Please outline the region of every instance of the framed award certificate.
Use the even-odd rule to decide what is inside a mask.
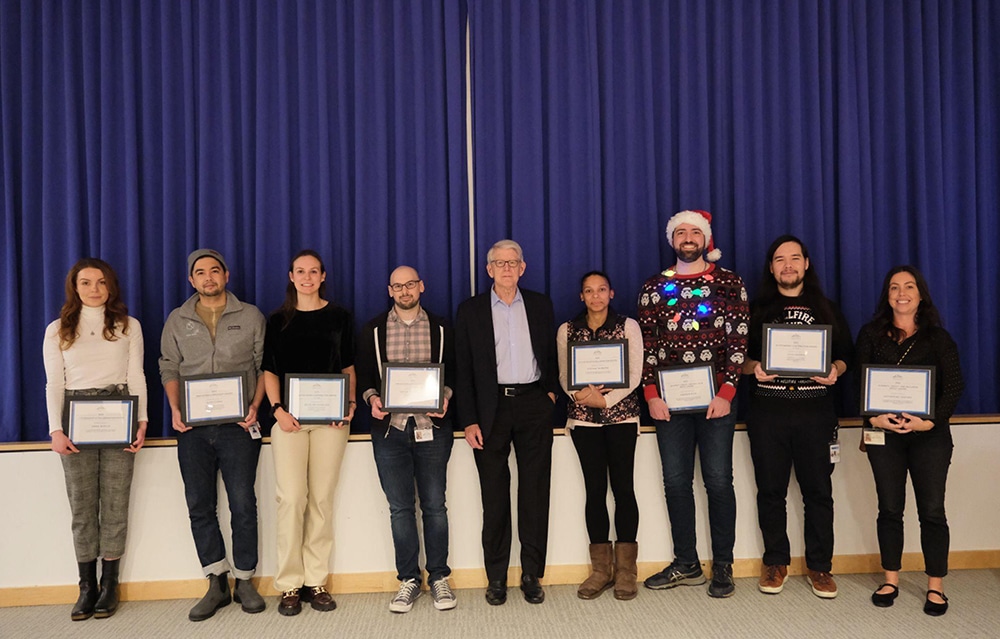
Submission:
[[[342,374],[286,374],[284,395],[288,411],[301,425],[314,424],[329,424],[343,421],[349,411],[349,376]]]
[[[222,373],[181,377],[181,410],[184,423],[188,426],[196,426],[240,422],[245,418],[248,408],[245,391],[246,385],[246,373]]]
[[[716,393],[716,385],[714,365],[708,364],[664,368],[657,370],[657,377],[660,395],[666,403],[671,413],[686,413],[701,412],[706,411]]]
[[[921,417],[934,417],[935,383],[935,366],[914,367],[862,365],[861,415],[896,414],[904,412]]]
[[[787,377],[802,377],[825,376],[829,374],[831,363],[830,338],[832,329],[830,325],[763,324],[763,359],[762,366],[766,374]]]
[[[443,406],[444,398],[444,365],[428,363],[387,363],[383,365],[382,377],[383,383],[381,395],[383,411],[387,412],[412,413],[439,412]]]
[[[64,401],[63,420],[63,431],[78,448],[125,448],[131,445],[137,435],[138,427],[137,412],[138,396],[105,396],[67,396]]]
[[[590,384],[602,385],[606,388],[625,388],[629,387],[628,372],[628,345],[626,340],[600,340],[596,341],[571,342],[567,345],[568,361],[567,365],[569,390],[578,390],[586,387]]]

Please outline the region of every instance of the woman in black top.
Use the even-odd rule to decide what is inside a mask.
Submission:
[[[944,505],[946,479],[953,448],[949,422],[964,387],[956,343],[943,328],[923,276],[912,265],[892,268],[885,278],[874,319],[860,330],[857,347],[859,365],[935,366],[935,411],[930,420],[904,412],[898,415],[884,414],[869,417],[866,424],[885,431],[885,445],[866,445],[876,485],[879,511],[877,526],[882,566],[885,571],[885,583],[872,594],[872,602],[879,607],[890,607],[897,596],[903,546],[903,517],[907,473],[913,483],[921,530],[921,542],[929,584],[923,612],[935,616],[944,614],[948,606],[942,584],[947,571],[949,534]]]
[[[294,257],[290,266],[285,302],[268,320],[265,338],[263,364],[265,389],[276,421],[271,433],[271,448],[275,468],[277,508],[277,569],[273,584],[283,593],[278,610],[281,615],[290,616],[300,613],[302,602],[309,602],[314,610],[331,611],[337,606],[325,587],[333,538],[333,497],[355,407],[354,332],[351,313],[325,300],[325,268],[316,252],[304,249]],[[327,424],[301,424],[282,402],[286,374],[348,374],[349,409],[343,421]]]

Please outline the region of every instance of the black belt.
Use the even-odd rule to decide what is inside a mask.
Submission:
[[[498,385],[498,391],[501,396],[512,397],[516,397],[541,390],[541,385],[538,381],[524,384],[512,384]]]

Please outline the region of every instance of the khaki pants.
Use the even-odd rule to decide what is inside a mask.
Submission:
[[[276,590],[285,591],[301,587],[326,585],[333,539],[333,498],[349,433],[349,428],[340,429],[325,425],[303,426],[301,431],[287,433],[275,424],[271,434],[271,447],[276,475],[277,521],[277,569],[274,583]]]

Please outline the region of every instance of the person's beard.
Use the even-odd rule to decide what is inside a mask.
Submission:
[[[398,300],[395,301],[395,305],[402,310],[410,310],[416,307],[419,302],[419,298],[411,297],[410,301],[405,303]]]
[[[778,288],[784,290],[793,290],[797,288],[804,283],[804,274],[802,274],[797,276],[794,280],[790,281],[779,279],[777,281]]]
[[[702,256],[704,251],[704,247],[699,247],[691,243],[685,243],[676,248],[675,252],[679,260],[686,263],[692,263],[699,260]]]

